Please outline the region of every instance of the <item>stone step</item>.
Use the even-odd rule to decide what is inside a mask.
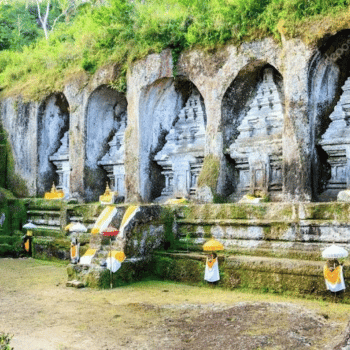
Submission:
[[[29,215],[36,216],[60,216],[61,214],[62,213],[58,210],[27,210],[27,214]]]
[[[65,232],[62,231],[56,228],[52,229],[45,227],[38,227],[37,229],[33,230],[33,233],[34,237],[53,237],[51,238],[60,237],[65,238],[66,236]]]
[[[64,204],[63,202],[51,200],[39,199],[34,199],[29,202],[28,207],[29,210],[38,210],[42,211],[49,210],[57,210],[57,211],[61,210]]]
[[[70,222],[81,222],[85,219],[81,216],[70,216],[69,219]]]
[[[84,288],[85,286],[83,282],[76,280],[72,280],[74,281],[69,281],[66,283],[66,287],[72,287],[80,289],[78,288]]]
[[[56,220],[48,220],[39,219],[35,220],[32,220],[33,224],[35,224],[36,225],[38,229],[45,229],[58,230],[60,227],[60,221]]]
[[[332,227],[337,226],[342,227],[346,227],[350,226],[350,220],[345,221],[341,222],[337,220],[331,220],[327,221],[307,219],[303,220],[279,220],[247,219],[190,219],[179,219],[175,222],[180,225],[211,225],[234,226],[254,226],[252,225],[270,226],[276,224],[296,224],[300,226],[309,226],[316,225],[324,227]]]
[[[226,254],[238,254],[248,256],[259,256],[276,257],[296,259],[315,260],[321,260],[321,254],[322,250],[331,245],[334,242],[305,242],[291,241],[269,240],[237,239],[224,239],[220,237],[216,237],[224,246]],[[184,252],[201,252],[203,245],[208,239],[200,238],[192,239],[180,238],[180,241],[176,245],[176,250]],[[348,250],[350,250],[350,243],[336,243]]]

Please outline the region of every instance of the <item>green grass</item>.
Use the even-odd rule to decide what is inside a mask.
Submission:
[[[0,85],[3,95],[14,94],[22,94],[24,98],[37,100],[52,92],[60,91],[69,79],[74,79],[84,84],[100,68],[107,65],[116,65],[117,74],[108,84],[119,91],[126,91],[126,72],[132,62],[145,56],[150,53],[159,52],[166,48],[171,48],[175,63],[182,51],[195,47],[211,50],[228,43],[238,44],[242,42],[271,36],[280,41],[281,35],[288,37],[300,36],[309,43],[322,38],[325,34],[349,27],[349,0],[165,0],[142,1],[109,0],[106,6],[94,6],[87,4],[81,7],[73,19],[60,22],[51,33],[48,42],[35,31],[23,41],[19,47],[15,45],[2,45],[7,49],[0,51]]]

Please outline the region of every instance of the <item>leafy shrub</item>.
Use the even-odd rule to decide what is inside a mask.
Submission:
[[[4,333],[0,333],[0,350],[13,350],[13,348],[9,345],[11,340],[13,336],[11,336],[8,334]]]

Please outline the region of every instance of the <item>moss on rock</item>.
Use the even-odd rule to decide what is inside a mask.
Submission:
[[[216,193],[216,188],[219,176],[220,166],[220,161],[219,157],[211,154],[208,154],[204,159],[203,166],[198,178],[198,187],[200,187],[209,186],[213,193]]]

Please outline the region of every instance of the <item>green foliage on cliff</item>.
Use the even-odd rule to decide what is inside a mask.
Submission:
[[[175,61],[182,51],[196,46],[211,49],[229,42],[235,44],[267,36],[272,36],[279,41],[282,35],[287,37],[300,36],[309,42],[314,41],[329,33],[349,27],[350,19],[348,8],[350,0],[155,0],[149,1],[105,0],[101,6],[96,6],[96,1],[91,1],[78,7],[74,15],[60,18],[46,40],[38,23],[35,7],[25,8],[21,1],[5,5],[0,2],[0,76],[0,88],[6,92],[23,93],[25,97],[38,98],[50,92],[60,90],[68,78],[82,72],[89,76],[102,66],[109,64],[118,64],[118,77],[109,83],[119,91],[125,90],[125,73],[131,62],[144,57],[148,54],[171,48]],[[54,18],[59,14],[59,1],[57,0],[50,11],[49,25],[53,25]]]

